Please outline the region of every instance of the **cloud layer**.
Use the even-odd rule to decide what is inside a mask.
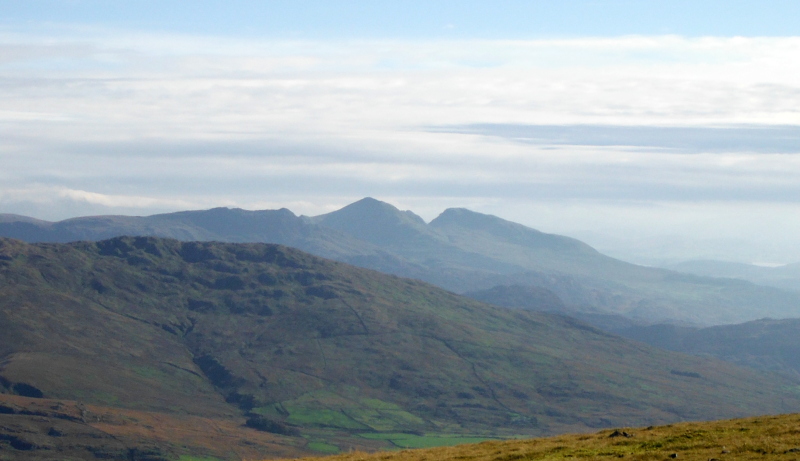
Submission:
[[[799,226],[785,217],[797,212],[800,188],[800,118],[800,38],[683,38],[675,36],[523,41],[481,40],[288,41],[152,34],[84,28],[55,28],[42,32],[0,29],[0,210],[54,220],[87,213],[147,213],[216,206],[255,208],[288,207],[299,213],[319,214],[369,194],[413,210],[430,219],[447,206],[466,206],[550,231],[587,235],[591,243],[612,248],[610,234],[745,239],[758,247],[753,234],[783,242],[795,252],[765,250],[746,258],[800,257]],[[771,210],[759,215],[759,225],[742,226],[755,210]],[[697,215],[720,217],[698,224]]]

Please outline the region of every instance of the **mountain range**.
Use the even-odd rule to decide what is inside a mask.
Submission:
[[[728,278],[746,280],[761,285],[770,286],[793,291],[800,291],[800,263],[788,264],[774,267],[714,260],[691,260],[665,267],[671,270],[695,275],[720,278]]]
[[[167,237],[187,241],[261,242],[287,245],[324,257],[401,276],[419,279],[458,293],[508,285],[519,285],[545,288],[556,294],[564,302],[564,312],[591,316],[616,315],[644,324],[667,323],[701,326],[739,323],[765,317],[790,318],[800,315],[800,293],[739,280],[714,278],[631,264],[603,255],[584,243],[568,237],[545,233],[493,216],[458,208],[449,209],[429,223],[413,213],[371,198],[365,198],[334,212],[314,217],[297,216],[287,209],[256,211],[221,208],[164,214],[145,217],[107,216],[76,218],[58,222],[48,222],[12,215],[0,216],[0,235],[30,242],[96,241],[122,235]]]
[[[491,306],[416,280],[387,275],[274,244],[189,242],[149,237],[118,237],[94,242],[27,244],[18,240],[0,239],[0,414],[0,444],[13,459],[49,459],[82,450],[84,455],[112,459],[174,459],[182,455],[228,458],[262,456],[385,447],[400,433],[428,442],[549,434],[605,427],[800,411],[800,388],[795,380],[765,372],[756,372],[715,360],[670,352],[616,337],[566,316]],[[238,444],[238,453],[202,445],[198,426],[216,427]],[[237,431],[267,434],[269,438],[243,435]],[[169,424],[170,432],[152,431]]]

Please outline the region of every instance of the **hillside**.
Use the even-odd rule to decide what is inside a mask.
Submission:
[[[568,312],[568,308],[558,296],[548,289],[534,286],[516,285],[499,285],[489,289],[466,292],[464,295],[473,299],[491,304],[514,309],[522,309],[546,312],[563,313]]]
[[[703,326],[744,322],[764,317],[786,318],[800,316],[800,293],[762,286],[741,280],[711,278],[640,266],[613,259],[572,238],[545,233],[492,216],[461,209],[448,209],[427,225],[419,216],[371,198],[366,198],[334,212],[314,217],[298,217],[288,210],[254,211],[221,208],[141,217],[110,216],[78,218],[50,223],[6,215],[0,222],[0,235],[35,242],[94,241],[121,235],[149,235],[189,241],[265,242],[289,245],[317,255],[384,272],[422,280],[459,293],[488,289],[500,285],[519,285],[545,288],[556,294],[569,308],[564,312],[598,315],[620,315],[637,322],[652,323],[668,322]]]
[[[118,407],[87,404],[81,401],[62,399],[34,398],[0,393],[0,459],[32,461],[92,460],[105,459],[131,461],[186,461],[249,460],[267,457],[295,457],[314,454],[305,439],[255,430],[246,426],[244,417],[208,417],[184,414],[134,410]],[[363,450],[376,449],[379,445],[360,444],[355,446]]]
[[[465,296],[485,302],[509,308],[549,312],[563,312],[605,331],[648,344],[655,347],[700,356],[714,357],[735,364],[765,371],[784,373],[795,378],[800,378],[800,319],[764,319],[733,325],[721,325],[703,328],[668,324],[642,325],[621,316],[604,314],[596,314],[571,310],[551,291],[541,288],[518,285],[510,285],[464,293]]]
[[[98,406],[113,420],[127,420],[111,410],[164,414],[164,418],[197,418],[227,427],[251,426],[273,434],[294,452],[388,447],[397,433],[441,441],[545,434],[633,424],[652,424],[800,410],[800,389],[794,381],[771,374],[757,373],[713,360],[672,353],[614,337],[567,317],[488,306],[426,284],[334,262],[278,245],[203,243],[127,236],[98,242],[33,245],[3,238],[0,245],[0,393],[54,401],[65,407]],[[129,421],[127,429],[172,454],[203,451],[188,442],[150,440],[146,428]],[[18,403],[1,411],[6,419],[36,416]],[[15,439],[7,424],[2,440]]]
[[[464,293],[468,297],[504,307],[547,312],[564,312],[573,317],[588,323],[604,331],[648,344],[655,347],[700,356],[714,357],[735,364],[765,371],[784,373],[795,378],[800,378],[800,319],[764,319],[732,325],[721,325],[703,328],[668,324],[642,325],[621,316],[604,314],[595,314],[571,310],[551,291],[541,288],[517,285],[509,285]]]
[[[682,327],[673,325],[632,326],[616,329],[617,334],[661,348],[697,355],[714,357],[740,365],[766,371],[781,372],[800,379],[800,319],[763,319],[736,325],[726,325],[703,328]]]
[[[657,427],[635,428],[622,428],[589,434],[566,435],[542,439],[497,442],[493,441],[455,447],[409,450],[390,453],[377,453],[371,454],[360,452],[322,458],[309,458],[303,460],[348,461],[423,461],[432,459],[441,461],[550,460],[577,459],[603,459],[662,460],[675,459],[692,461],[725,460],[796,460],[800,451],[800,437],[796,428],[800,422],[800,416],[791,414],[779,416],[699,423],[685,423]]]

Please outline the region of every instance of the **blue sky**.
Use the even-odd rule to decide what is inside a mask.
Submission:
[[[576,236],[610,254],[643,262],[706,258],[777,263],[800,261],[800,39],[795,18],[800,17],[800,2],[568,1],[554,2],[398,1],[297,1],[233,2],[0,0],[0,211],[54,220],[89,214],[140,214],[224,206],[258,209],[287,207],[299,214],[322,214],[369,195],[432,219],[446,207],[467,207],[548,231]]]
[[[654,0],[481,1],[471,0],[408,0],[404,1],[370,0],[213,1],[135,0],[0,0],[3,25],[37,27],[43,23],[58,24],[87,24],[153,31],[236,36],[319,39],[344,38],[405,38],[420,39],[443,38],[525,39],[535,38],[672,34],[686,36],[791,36],[797,34],[800,5],[795,0],[769,1],[718,0],[714,1]]]

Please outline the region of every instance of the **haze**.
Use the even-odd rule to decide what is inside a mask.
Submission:
[[[261,209],[286,207],[299,214],[314,215],[334,210],[365,196],[377,197],[431,219],[447,207],[466,207],[550,232],[574,236],[615,257],[650,264],[701,258],[776,264],[800,261],[800,160],[800,72],[797,3],[572,1],[552,7],[551,2],[345,2],[156,2],[44,1],[0,1],[0,211],[51,220],[94,214],[144,214],[221,206]]]

